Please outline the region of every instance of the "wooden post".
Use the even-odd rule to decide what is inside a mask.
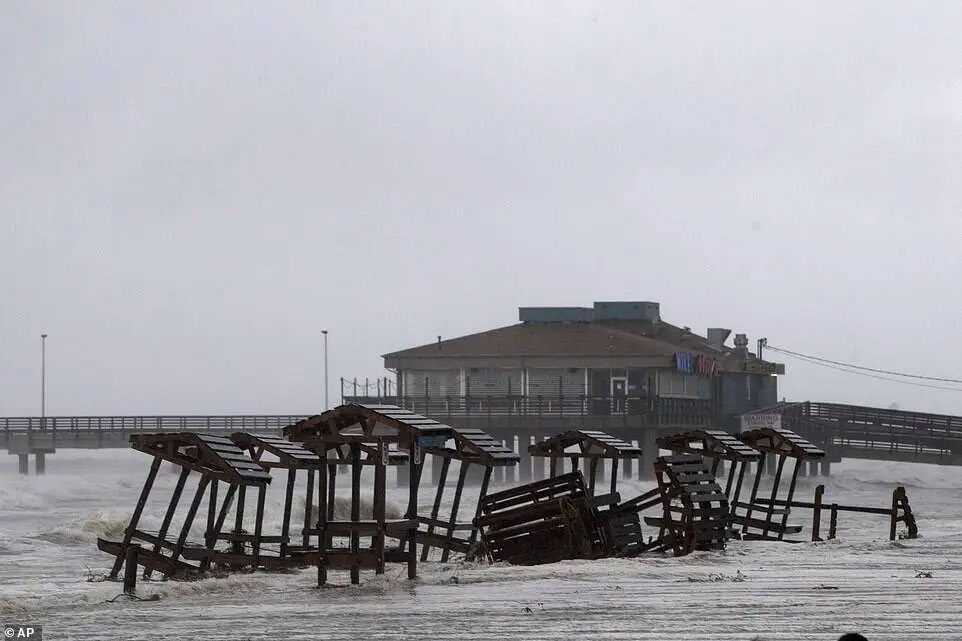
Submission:
[[[185,518],[177,541],[174,547],[171,557],[172,564],[176,562],[180,556],[186,544],[188,535],[194,519],[204,497],[209,483],[211,479],[207,474],[203,474],[199,480],[198,486]]]
[[[216,523],[217,513],[217,504],[218,482],[216,479],[211,482],[210,489],[210,493],[208,507],[207,524],[205,532],[205,543],[209,550],[212,546],[212,537],[215,536],[213,529]]]
[[[334,519],[336,483],[338,468],[337,464],[328,464],[328,471],[327,504],[327,518],[329,521]]]
[[[334,519],[336,500],[336,481],[339,466],[335,464],[328,465],[327,506],[327,521],[333,521]],[[326,547],[331,547],[333,539],[329,535],[325,543]]]
[[[162,461],[160,457],[155,456],[152,463],[131,519],[125,531],[121,549],[125,550],[130,543],[133,533],[136,529],[158,471]],[[122,555],[118,555],[114,562],[110,575],[110,579],[115,579],[119,572],[123,559]]]
[[[442,460],[437,483],[436,495],[430,518],[434,521],[438,519],[441,501],[442,501],[446,480],[451,459],[445,455]],[[430,544],[427,540],[423,545],[421,557],[421,562],[427,562],[430,548]],[[428,524],[427,529],[428,534],[432,534],[435,528],[434,522]]]
[[[492,470],[491,466],[486,466],[483,478],[477,506],[475,514],[475,520],[481,516],[481,510],[482,500],[486,495],[490,480]],[[475,543],[478,533],[477,528],[474,528],[471,533],[468,546],[470,547]]]
[[[820,533],[821,513],[823,496],[825,487],[821,484],[816,487],[813,512],[812,541],[813,542],[821,541]]]
[[[182,468],[181,472],[171,498],[160,529],[157,536],[159,541],[153,545],[153,554],[158,553],[161,547],[160,541],[165,540],[166,535],[177,507],[188,476],[191,471],[187,468]],[[152,575],[152,570],[146,565],[143,574],[144,579],[150,579]]]
[[[239,485],[237,507],[235,514],[235,524],[233,534],[240,534],[244,533],[243,526],[243,522],[246,500],[246,485]],[[231,541],[231,551],[238,554],[243,552],[243,543],[238,540]]]
[[[289,467],[287,471],[288,476],[287,480],[284,509],[281,536],[282,534],[282,540],[280,544],[280,557],[286,557],[290,543],[290,530],[292,511],[293,496],[296,479],[296,467]]]
[[[469,463],[462,459],[460,462],[460,466],[455,494],[452,503],[447,536],[445,545],[442,551],[442,556],[441,561],[445,562],[449,559],[451,541],[453,537],[462,495],[468,472]],[[471,540],[473,540],[477,530],[477,526],[473,526],[471,533]]]
[[[733,494],[729,496],[730,505],[729,526],[734,517],[737,509],[746,470],[750,465],[749,461],[743,460],[739,463],[738,477],[735,485]],[[730,478],[734,478],[734,467],[738,462],[733,460],[733,466],[730,472]]]
[[[304,528],[302,534],[302,545],[305,549],[309,547],[310,543],[310,539],[309,530],[313,528],[310,522],[313,508],[314,492],[315,468],[308,468],[307,473],[306,493],[304,517]]]
[[[211,527],[211,535],[207,545],[208,553],[213,553],[219,536],[221,532],[229,510],[233,503],[234,497],[237,489],[236,485],[230,484],[228,488],[215,522]],[[208,555],[201,563],[201,570],[208,570],[213,560]]]
[[[258,488],[258,492],[256,508],[255,527],[252,549],[253,568],[259,567],[260,563],[260,550],[263,526],[266,492],[266,483],[262,483]]]
[[[379,575],[385,573],[385,563],[384,554],[386,534],[385,530],[386,508],[386,466],[389,459],[388,444],[379,438],[377,446],[377,458],[374,469],[374,489],[373,518],[378,522],[378,531],[374,543],[376,562],[375,573]]]
[[[828,538],[830,540],[835,539],[836,537],[837,518],[838,512],[838,505],[833,503],[831,506],[830,522],[830,526]]]
[[[764,455],[759,461],[757,466],[757,470],[750,496],[749,505],[746,510],[745,521],[742,530],[743,535],[748,529],[748,523],[752,513],[756,500],[761,478],[763,473],[764,459]]]
[[[360,444],[353,441],[350,445],[351,453],[351,464],[352,479],[351,494],[351,520],[355,528],[360,520],[360,489],[362,465],[360,450]],[[359,584],[360,580],[359,551],[360,535],[356,529],[352,529],[350,540],[350,551],[352,558],[350,569],[350,579],[352,584]]]
[[[326,532],[326,525],[329,519],[328,514],[328,488],[332,480],[327,477],[332,466],[326,464],[326,451],[323,446],[319,449],[324,453],[320,454],[321,462],[317,470],[318,476],[318,498],[317,527],[318,545],[317,580],[318,586],[322,586],[326,583],[327,575],[327,564],[326,553],[328,546]]]
[[[556,456],[550,456],[550,464],[549,462],[550,470],[550,478],[555,478],[557,475],[558,462],[559,458]]]
[[[781,527],[778,536],[778,540],[783,540],[788,518],[796,487],[797,479],[801,466],[804,466],[804,462],[796,458],[794,460],[794,467],[784,509],[780,523]]]
[[[418,490],[423,464],[421,446],[413,439],[408,448],[412,459],[410,463],[408,519],[416,520],[418,509]],[[417,575],[417,554],[416,543],[418,526],[415,521],[413,526],[409,528],[407,538],[408,552],[408,580],[414,580]],[[416,438],[413,434],[412,439]]]
[[[772,522],[775,505],[774,503],[777,498],[781,475],[782,474],[786,455],[780,454],[778,460],[775,476],[770,497],[770,501],[767,507],[765,522],[762,534],[763,538],[767,536]]]
[[[138,563],[138,556],[140,549],[140,544],[130,544],[125,548],[124,560],[125,568],[123,583],[123,593],[133,595],[136,590],[136,586]]]
[[[893,491],[891,507],[890,524],[890,541],[894,541],[896,539],[896,535],[898,516],[898,489]]]

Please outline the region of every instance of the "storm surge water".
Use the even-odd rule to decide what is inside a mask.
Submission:
[[[888,541],[887,518],[846,513],[840,517],[838,540],[818,543],[731,542],[725,552],[562,563],[533,567],[433,561],[419,565],[420,578],[409,583],[403,567],[389,565],[385,576],[362,573],[362,586],[349,586],[347,576],[332,572],[333,585],[318,590],[315,570],[245,573],[190,582],[152,581],[139,583],[140,602],[118,597],[120,584],[100,580],[112,559],[96,550],[96,537],[121,538],[146,474],[148,458],[137,452],[108,450],[89,452],[59,452],[48,460],[48,475],[22,478],[8,459],[0,470],[0,623],[40,623],[49,639],[452,639],[546,639],[811,640],[835,641],[843,631],[860,630],[872,641],[913,639],[954,640],[962,639],[962,602],[956,597],[962,587],[962,470],[948,467],[855,461],[834,465],[833,477],[801,478],[797,498],[808,501],[817,483],[826,483],[826,499],[840,503],[887,506],[897,485],[906,486],[922,535],[918,540]],[[177,476],[163,468],[142,520],[146,529],[157,528]],[[280,528],[282,483],[275,480],[267,513],[268,528]],[[402,513],[407,490],[389,490],[389,512]],[[624,497],[652,486],[645,482],[626,482],[620,489]],[[790,519],[806,527],[806,537],[812,516],[804,509]],[[428,505],[435,491],[426,485],[420,499]],[[470,502],[462,504],[463,516],[474,511]]]

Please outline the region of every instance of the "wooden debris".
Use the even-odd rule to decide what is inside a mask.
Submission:
[[[360,569],[374,569],[377,574],[383,573],[385,562],[406,562],[408,579],[416,578],[418,537],[421,524],[437,528],[444,525],[438,518],[419,516],[418,495],[426,448],[445,449],[448,439],[455,439],[454,455],[486,456],[507,460],[511,454],[493,450],[479,436],[475,440],[447,425],[395,406],[347,404],[298,422],[283,430],[289,440],[302,443],[330,463],[320,467],[321,508],[316,529],[312,533],[318,536],[320,551],[317,563],[319,586],[327,582],[327,569],[350,569],[352,583],[358,583]],[[404,462],[396,456],[392,459],[392,445],[407,452],[409,503],[403,519],[388,521],[385,515],[386,467],[394,462]],[[351,518],[345,521],[334,520],[336,466],[333,461],[351,466]],[[373,519],[360,519],[361,472],[366,465],[374,468]],[[449,520],[441,536],[428,539],[452,550],[455,545]],[[397,546],[389,549],[385,543],[388,538],[399,541]]]
[[[98,538],[98,549],[116,557],[109,576],[112,580],[118,576],[129,547],[134,543],[142,545],[136,557],[138,565],[143,566],[146,579],[155,569],[168,577],[188,578],[206,570],[217,540],[237,536],[221,532],[235,493],[243,495],[247,488],[253,488],[258,494],[259,524],[262,520],[264,491],[271,478],[265,470],[242,451],[228,438],[203,434],[185,433],[164,433],[160,434],[135,434],[130,437],[133,448],[153,456],[153,461],[137,504],[121,542]],[[151,532],[139,529],[138,525],[162,461],[168,461],[180,467],[181,471],[159,531]],[[171,539],[168,534],[189,476],[193,472],[199,475],[197,486],[177,537]],[[203,500],[210,493],[204,543],[188,541],[188,534]],[[253,552],[249,560],[257,566],[258,549],[262,541],[259,526],[253,535],[245,535],[245,540],[252,542]],[[227,490],[218,510],[218,484],[226,484]]]
[[[770,497],[764,501],[759,500],[758,491],[763,473],[762,464],[758,465],[750,496],[748,502],[732,501],[730,521],[733,526],[741,526],[740,537],[748,539],[783,540],[786,534],[798,534],[802,526],[787,524],[802,461],[824,459],[824,451],[790,430],[778,428],[763,428],[738,434],[740,440],[762,453],[772,454],[777,457],[777,465],[773,479]],[[785,463],[790,458],[792,462],[792,474],[783,508],[779,506],[780,486]]]
[[[248,451],[252,459],[256,461],[266,470],[283,469],[287,471],[287,481],[284,501],[282,529],[278,535],[266,535],[269,542],[278,542],[277,555],[282,558],[298,556],[306,563],[311,554],[317,552],[318,548],[310,544],[311,518],[311,509],[313,500],[315,475],[322,463],[318,455],[297,443],[293,443],[278,437],[255,435],[239,432],[231,435],[231,440],[239,447]],[[293,544],[291,534],[293,514],[293,504],[298,470],[306,471],[305,506],[302,524],[300,544]],[[243,498],[237,508],[237,514],[243,515]],[[239,550],[241,541],[235,541],[235,552]],[[266,454],[276,460],[265,460]]]
[[[583,477],[580,472],[573,472],[488,495],[480,503],[480,516],[475,520],[480,529],[486,552],[492,561],[503,561],[520,565],[533,565],[577,558],[597,558],[606,554],[596,518],[593,515]]]
[[[464,522],[457,521],[470,466],[474,464],[483,468],[482,481],[478,496],[475,518],[480,514],[480,503],[486,494],[494,468],[516,465],[520,459],[517,453],[507,448],[499,441],[480,430],[455,428],[445,442],[423,448],[427,455],[440,458],[441,464],[435,497],[430,516],[417,516],[420,525],[426,529],[419,529],[418,540],[422,545],[421,561],[427,561],[432,546],[441,548],[441,561],[447,561],[452,551],[468,555],[477,543],[478,529],[473,520]],[[449,468],[452,461],[459,461],[459,468],[454,497],[449,513],[442,518],[440,509],[445,491]],[[453,446],[447,446],[448,439]]]
[[[814,502],[775,500],[774,505],[789,508],[812,509],[813,513],[813,520],[811,538],[813,542],[822,541],[821,534],[821,514],[823,509],[828,509],[830,513],[830,522],[828,536],[829,540],[836,538],[838,512],[851,512],[867,514],[874,514],[889,517],[889,540],[896,540],[898,523],[905,523],[907,530],[905,538],[913,539],[918,537],[918,528],[908,500],[905,488],[900,486],[893,491],[891,506],[883,508],[878,507],[842,505],[836,503],[824,504],[824,485],[818,485],[815,490]],[[760,504],[769,504],[770,500],[766,499],[759,499]]]
[[[820,541],[822,510],[830,510],[829,538],[835,538],[839,511],[888,515],[892,541],[903,522],[909,539],[919,534],[904,487],[896,488],[888,508],[824,504],[824,486],[817,487],[813,504],[793,500],[801,461],[822,458],[824,452],[790,430],[765,428],[733,436],[717,430],[694,430],[659,439],[657,445],[674,453],[654,460],[658,487],[624,502],[617,491],[618,461],[641,456],[641,450],[600,431],[572,430],[529,446],[530,454],[550,458],[551,478],[487,495],[493,469],[518,463],[518,455],[481,430],[455,428],[395,406],[348,404],[285,427],[283,438],[235,432],[229,439],[201,433],[138,434],[131,437],[132,447],[154,458],[133,514],[121,541],[98,539],[98,548],[115,557],[109,577],[115,579],[125,566],[125,591],[134,592],[137,567],[149,578],[154,570],[174,579],[201,576],[209,569],[276,568],[316,565],[319,585],[326,583],[329,570],[349,570],[351,583],[358,583],[363,568],[384,574],[386,563],[404,563],[409,578],[416,578],[418,560],[427,561],[432,548],[440,548],[442,562],[453,552],[468,555],[478,552],[491,560],[526,565],[665,551],[681,556],[696,550],[723,550],[735,526],[741,538],[779,540],[802,529],[786,523],[792,509],[813,509],[812,541]],[[159,531],[149,533],[138,526],[160,466],[165,460],[181,468]],[[407,467],[408,504],[402,519],[386,518],[386,469],[402,465]],[[263,531],[267,487],[276,468],[287,472],[280,533]],[[748,501],[739,500],[746,468],[766,454],[778,457],[770,497],[758,497],[762,471],[760,463]],[[428,515],[419,513],[418,490],[427,456],[439,458],[436,495]],[[471,465],[481,467],[483,477],[474,518],[470,522],[457,519]],[[338,468],[350,469],[350,518],[336,518]],[[199,477],[178,534],[169,533],[190,475]],[[596,471],[604,458],[612,461],[610,492],[595,496]],[[458,462],[458,477],[449,514],[441,511],[451,461]],[[364,470],[373,470],[371,515],[361,515]],[[187,540],[198,512],[207,514],[203,541]],[[778,496],[786,460],[795,462],[785,499]],[[722,460],[732,462],[725,490],[714,476]],[[253,532],[245,530],[248,493],[255,495]],[[299,492],[306,498],[303,512],[294,513],[294,498]],[[642,525],[657,527],[657,536],[645,538]],[[571,461],[572,473],[558,474],[565,459]],[[307,478],[302,490],[296,487],[301,470]],[[659,516],[641,516],[648,510],[660,510]],[[587,481],[578,466],[586,460]],[[225,529],[231,515],[234,528]]]
[[[688,554],[696,550],[724,550],[728,537],[728,523],[729,511],[727,498],[700,455],[684,454],[657,458],[655,462],[655,469],[663,509],[661,517],[645,517],[645,523],[659,527],[658,544],[652,549],[671,549],[676,556]]]
[[[759,461],[761,453],[732,435],[720,430],[692,430],[657,439],[659,448],[671,450],[673,454],[699,454],[712,460],[711,473],[717,476],[721,461],[728,461],[730,465],[727,476],[725,492],[730,507],[729,528],[740,498],[746,472],[751,463]]]

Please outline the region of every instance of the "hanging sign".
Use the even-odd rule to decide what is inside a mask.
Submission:
[[[675,352],[675,363],[677,371],[687,374],[707,376],[714,376],[719,374],[720,368],[718,361],[716,359],[702,355],[693,356],[690,352]]]

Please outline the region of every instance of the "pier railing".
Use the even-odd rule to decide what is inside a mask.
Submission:
[[[782,425],[823,447],[849,452],[876,453],[881,458],[896,460],[914,460],[957,464],[962,458],[962,417],[859,406],[834,403],[801,402],[785,403],[757,411],[782,415]]]
[[[473,396],[415,396],[343,396],[343,403],[396,405],[420,414],[437,418],[465,416],[500,417],[518,417],[611,416],[616,415],[641,416],[644,423],[655,425],[706,426],[713,422],[713,402],[705,399],[655,398],[632,396],[615,397],[578,395],[560,396],[485,395]]]
[[[306,415],[236,415],[206,416],[196,415],[194,416],[79,416],[59,417],[55,416],[43,417],[0,417],[0,432],[8,433],[35,432],[88,432],[118,430],[138,432],[183,431],[244,431],[279,430],[306,417]]]

